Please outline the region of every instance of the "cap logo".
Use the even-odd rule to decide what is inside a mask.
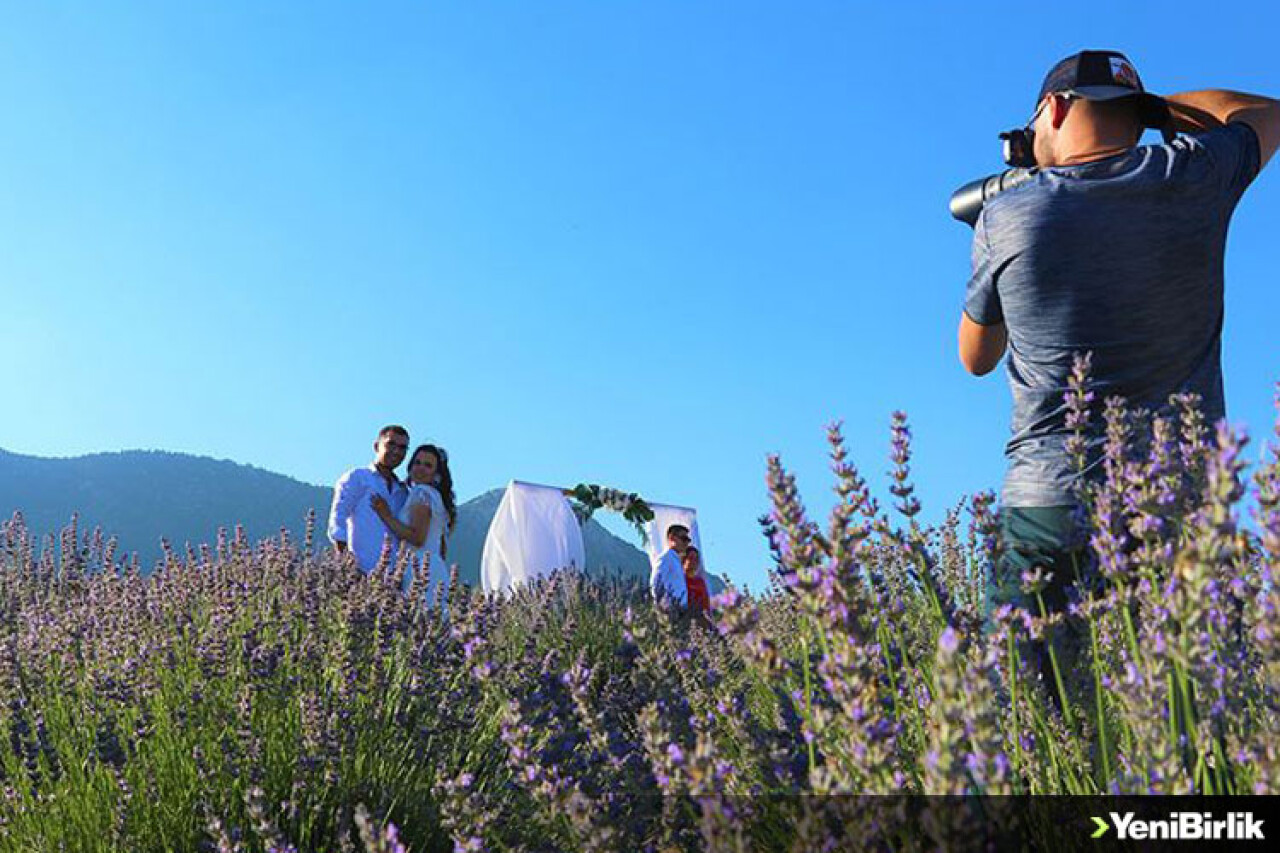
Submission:
[[[1109,58],[1112,75],[1116,83],[1140,90],[1142,88],[1135,69],[1125,58],[1113,56]]]

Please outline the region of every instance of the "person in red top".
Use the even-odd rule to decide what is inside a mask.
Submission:
[[[691,612],[702,614],[709,614],[710,608],[710,598],[707,585],[701,571],[701,562],[699,553],[697,548],[691,545],[685,550],[682,561],[688,596],[688,606]]]

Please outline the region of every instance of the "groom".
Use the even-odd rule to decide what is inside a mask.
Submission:
[[[374,510],[371,501],[374,496],[383,497],[393,514],[399,512],[408,496],[407,488],[395,474],[395,469],[403,462],[408,450],[409,434],[403,426],[389,425],[381,430],[374,444],[375,460],[369,467],[351,469],[341,477],[335,486],[327,534],[339,553],[351,551],[363,572],[367,574],[377,566],[385,538],[391,532]]]
[[[682,606],[687,606],[688,600],[687,587],[682,562],[682,557],[691,544],[690,528],[680,524],[672,524],[667,528],[666,535],[668,547],[652,570],[650,580],[651,593],[656,600],[667,599]]]

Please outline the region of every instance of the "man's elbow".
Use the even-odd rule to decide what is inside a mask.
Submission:
[[[984,326],[973,321],[966,315],[962,315],[958,336],[958,352],[961,363],[968,372],[975,376],[983,376],[993,371],[1003,357],[1007,344],[1007,330],[1002,322]]]
[[[984,376],[992,372],[999,363],[1002,354],[998,354],[993,357],[988,354],[971,352],[961,348],[959,355],[960,361],[967,372],[976,377]]]
[[[976,377],[986,376],[995,370],[999,363],[999,359],[984,363],[967,364],[966,368],[970,374]]]

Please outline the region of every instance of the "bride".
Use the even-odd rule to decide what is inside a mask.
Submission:
[[[440,586],[440,602],[444,604],[447,594],[450,574],[447,562],[447,537],[456,522],[456,501],[447,454],[443,448],[428,443],[415,449],[410,459],[408,470],[409,495],[399,514],[392,513],[385,500],[378,496],[372,498],[373,509],[396,536],[415,549],[405,580],[406,590],[412,581],[412,572],[421,567],[427,571],[427,599],[432,602],[436,587]]]

